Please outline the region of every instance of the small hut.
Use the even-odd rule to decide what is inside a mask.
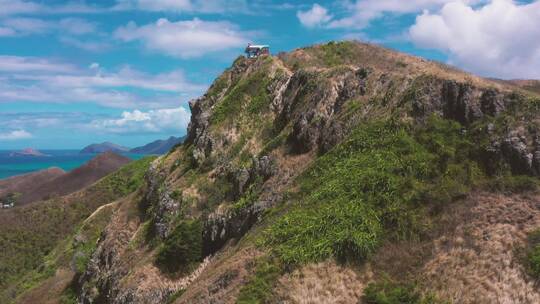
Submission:
[[[270,49],[269,45],[256,45],[248,44],[248,45],[245,50],[246,56],[248,58],[256,58],[263,55],[269,55],[270,53]]]

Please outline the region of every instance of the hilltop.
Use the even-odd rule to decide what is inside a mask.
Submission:
[[[115,171],[122,166],[130,162],[131,159],[109,152],[97,156],[81,166],[67,173],[58,168],[52,168],[32,173],[14,177],[3,180],[0,180],[0,198],[10,193],[16,193],[17,197],[16,206],[27,204],[35,201],[44,200],[54,197],[59,197],[82,189],[90,185],[106,175]]]
[[[16,303],[33,303],[40,299],[68,303],[372,303],[539,303],[540,293],[534,283],[540,276],[540,196],[538,192],[540,169],[540,95],[512,83],[495,81],[471,75],[446,65],[360,42],[332,42],[250,60],[240,56],[212,85],[203,96],[190,102],[192,116],[185,142],[152,162],[146,171],[144,183],[137,190],[83,221],[99,233],[90,247],[82,230],[67,240],[63,249],[86,247],[84,263],[52,263],[46,258],[37,269],[48,269],[49,273],[18,289]]]

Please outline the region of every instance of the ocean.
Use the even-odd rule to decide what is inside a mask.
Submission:
[[[14,151],[10,150],[0,150],[0,179],[8,178],[9,177],[28,173],[52,167],[58,167],[66,171],[69,171],[80,166],[96,156],[95,154],[80,154],[78,150],[41,150],[39,151],[49,156],[40,157],[28,156],[24,156],[10,157],[9,154]],[[136,160],[146,156],[139,154],[123,153],[122,155]]]

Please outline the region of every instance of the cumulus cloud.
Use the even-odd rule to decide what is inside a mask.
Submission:
[[[298,12],[297,16],[302,24],[309,27],[318,26],[323,26],[329,28],[362,29],[369,25],[371,21],[382,17],[386,14],[400,15],[414,13],[418,13],[425,9],[434,9],[439,8],[447,3],[455,1],[462,1],[468,3],[479,3],[486,0],[386,0],[357,0],[355,1],[341,1],[341,10],[345,12],[334,17],[328,13],[327,9],[316,4],[309,11],[303,12]]]
[[[245,37],[246,34],[238,30],[236,26],[230,22],[220,21],[204,21],[197,18],[191,20],[171,22],[167,19],[163,18],[154,23],[141,26],[139,26],[133,22],[116,30],[115,37],[125,42],[135,41],[139,41],[148,49],[165,53],[172,56],[184,58],[200,57],[205,54],[240,47],[250,41]]]
[[[451,63],[485,76],[508,78],[540,78],[540,0],[527,4],[522,4],[509,0],[495,0],[481,7],[475,7],[459,1],[446,4],[440,11],[433,13],[426,11],[416,18],[416,22],[410,29],[409,33],[412,40],[419,47],[435,49],[446,52],[449,56]]]
[[[0,133],[0,140],[14,140],[27,139],[32,137],[32,134],[26,131],[21,129],[22,130],[15,130],[3,133]]]
[[[119,118],[113,119],[105,119],[95,120],[90,123],[92,128],[109,133],[150,133],[173,132],[178,132],[186,129],[190,119],[190,113],[184,107],[167,109],[151,110],[146,112],[138,110],[128,111],[124,111]]]
[[[303,25],[309,28],[320,26],[329,22],[333,17],[328,14],[328,10],[316,3],[312,7],[312,8],[306,11],[298,11],[297,16],[301,23]]]

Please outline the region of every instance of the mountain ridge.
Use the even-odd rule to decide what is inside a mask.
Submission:
[[[255,59],[240,57],[216,79],[204,96],[190,102],[192,115],[185,143],[153,161],[145,172],[145,183],[127,197],[117,200],[113,208],[101,209],[102,222],[93,221],[99,231],[81,267],[61,266],[16,299],[23,304],[45,297],[89,303],[281,303],[285,302],[400,303],[406,298],[412,303],[484,303],[505,302],[538,303],[540,292],[532,286],[535,279],[527,253],[533,231],[540,228],[539,196],[540,156],[540,96],[514,85],[477,77],[448,66],[368,44],[348,41],[322,44]],[[74,273],[73,280],[64,280],[60,270]],[[48,286],[63,286],[50,292]]]

